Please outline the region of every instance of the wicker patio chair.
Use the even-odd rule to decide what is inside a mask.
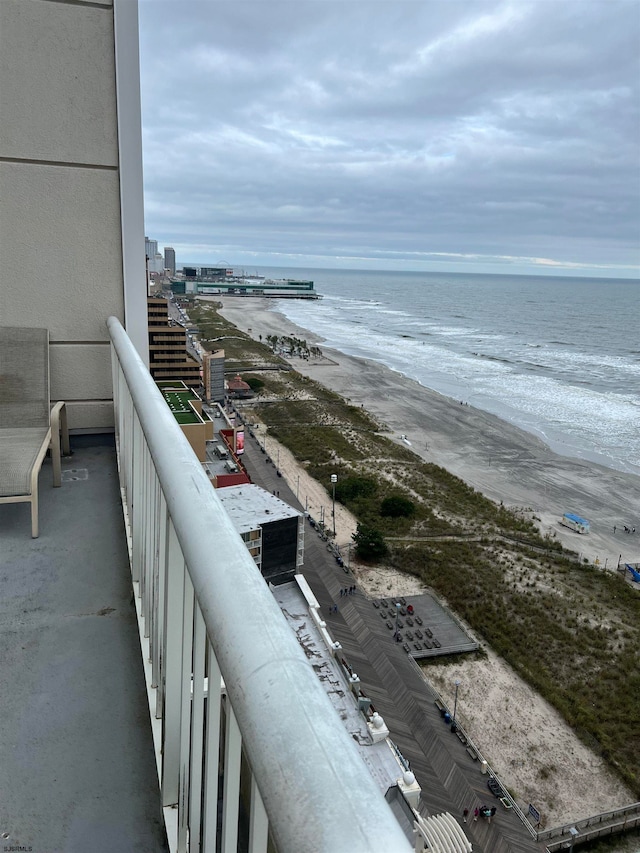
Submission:
[[[38,537],[38,477],[47,450],[51,451],[54,487],[61,486],[61,436],[63,453],[67,456],[70,452],[65,403],[60,401],[50,408],[49,374],[49,335],[46,329],[0,327],[0,503],[31,502],[32,537]]]

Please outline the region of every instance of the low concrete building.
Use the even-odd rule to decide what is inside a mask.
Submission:
[[[265,579],[276,585],[292,580],[297,570],[303,565],[304,541],[304,517],[302,513],[294,509],[278,497],[253,484],[220,488],[219,495],[225,509],[242,538]]]
[[[227,381],[227,385],[230,396],[238,398],[249,398],[253,396],[253,392],[249,384],[245,382],[239,374]]]
[[[202,401],[198,395],[183,382],[176,382],[162,381],[156,383],[200,462],[206,462],[206,443],[214,438],[214,424],[207,412],[203,410]]]

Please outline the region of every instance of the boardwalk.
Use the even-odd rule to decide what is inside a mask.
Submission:
[[[444,722],[428,686],[400,643],[394,643],[393,634],[370,600],[360,593],[341,597],[340,590],[356,581],[337,564],[316,532],[308,524],[305,531],[305,561],[303,573],[324,611],[331,633],[342,645],[346,658],[361,680],[362,688],[384,718],[393,739],[409,762],[422,788],[421,811],[424,815],[448,811],[460,821],[477,853],[529,853],[545,850],[544,844],[534,841],[515,813],[504,809],[487,788],[487,777],[459,739]],[[277,489],[281,497],[293,506],[301,507],[292,492],[259,452],[255,441],[248,441],[244,460],[253,482],[270,491]],[[481,819],[473,820],[474,807],[497,805],[498,810],[491,823]],[[465,807],[472,812],[468,823],[464,825],[462,815]],[[339,613],[330,613],[330,606],[338,603]]]

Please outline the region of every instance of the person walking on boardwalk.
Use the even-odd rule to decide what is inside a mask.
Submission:
[[[476,806],[474,810],[474,821],[477,821],[478,819],[479,814],[479,810],[477,806]]]
[[[467,818],[469,813],[469,809],[468,808],[464,808],[463,813],[463,820],[466,824],[467,821]]]

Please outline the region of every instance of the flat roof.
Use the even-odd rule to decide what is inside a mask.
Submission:
[[[310,615],[308,605],[295,580],[272,588],[272,592],[286,619],[296,636],[339,717],[356,744],[361,757],[382,793],[386,793],[402,777],[403,769],[387,739],[374,743],[369,733],[364,716],[358,709],[355,697],[342,669],[330,652]]]
[[[190,404],[193,401],[199,400],[199,396],[188,387],[180,388],[173,384],[164,382],[162,383],[157,383],[168,406],[179,424],[184,425],[201,423],[209,418],[207,414],[203,412],[202,416],[196,412]]]
[[[590,522],[574,513],[568,512],[564,513],[564,517],[577,523],[581,524],[585,526],[589,526]]]
[[[295,517],[301,517],[302,513],[293,508],[283,500],[269,492],[254,484],[243,484],[235,486],[231,486],[218,490],[218,494],[223,503],[225,509],[237,530],[241,533],[252,531],[263,524]]]

